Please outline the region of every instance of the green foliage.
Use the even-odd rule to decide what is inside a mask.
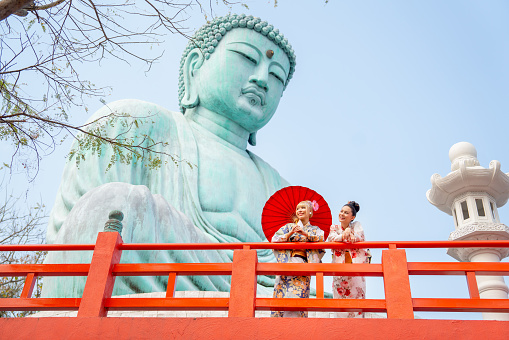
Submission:
[[[72,149],[68,155],[69,161],[74,161],[78,168],[82,161],[86,160],[87,155],[95,155],[99,157],[107,155],[111,155],[106,171],[109,171],[115,163],[119,163],[128,165],[132,163],[139,163],[151,170],[158,169],[164,164],[171,162],[178,166],[182,161],[164,150],[169,146],[167,142],[159,141],[154,140],[149,134],[139,131],[150,131],[150,127],[140,128],[144,125],[155,124],[150,115],[143,117],[134,117],[125,113],[120,114],[116,113],[112,113],[83,126],[80,129],[80,134],[75,137],[75,142]],[[110,131],[123,131],[115,136],[109,135]],[[183,161],[192,168],[193,164]]]

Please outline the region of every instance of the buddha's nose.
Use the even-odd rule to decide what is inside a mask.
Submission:
[[[268,72],[267,72],[263,70],[259,70],[249,78],[249,82],[254,83],[260,87],[266,92],[268,92]]]

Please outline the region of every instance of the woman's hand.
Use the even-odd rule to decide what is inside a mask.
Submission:
[[[354,243],[355,241],[355,236],[350,227],[349,227],[345,229],[343,233],[343,242],[350,243]]]
[[[297,232],[296,228],[297,230],[298,225],[294,225],[290,231],[286,234],[285,234],[283,238],[282,238],[284,242],[289,242],[292,235],[296,233]]]
[[[300,226],[298,226],[297,234],[298,232],[301,235],[305,236],[306,239],[301,241],[304,242],[308,240],[309,234]]]
[[[309,236],[307,232],[299,225],[295,225],[288,234],[287,240],[288,238],[288,241],[291,236],[292,235],[296,233],[302,235],[306,237],[307,238],[303,240],[301,239],[297,240],[300,242],[306,242]]]

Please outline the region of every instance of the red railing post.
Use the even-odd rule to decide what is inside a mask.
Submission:
[[[113,265],[119,263],[121,255],[121,251],[118,246],[122,243],[122,238],[118,232],[100,232],[98,235],[91,263],[83,294],[78,312],[78,317],[106,317],[107,311],[104,307],[104,300],[111,297],[114,284],[115,278],[112,274]]]
[[[33,273],[29,273],[26,278],[22,293],[21,294],[20,298],[30,298],[32,294],[37,278],[37,276]]]
[[[234,253],[232,267],[232,273],[228,317],[254,317],[255,313],[256,296],[257,288],[257,274],[256,269],[258,260],[256,250],[234,250]]]
[[[411,294],[408,269],[406,254],[405,250],[397,249],[382,250],[382,263],[385,295],[387,314],[387,318],[408,319],[414,319],[412,298]]]
[[[175,294],[176,282],[177,277],[176,273],[169,273],[168,278],[166,296],[166,298],[173,298]]]
[[[316,298],[323,299],[324,297],[324,277],[323,272],[317,272],[316,275]]]
[[[476,276],[475,272],[471,271],[467,271],[466,274],[468,290],[469,290],[469,295],[471,299],[480,299],[480,296],[477,283]]]

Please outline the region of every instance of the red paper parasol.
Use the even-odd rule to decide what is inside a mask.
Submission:
[[[291,186],[281,189],[273,194],[265,204],[262,214],[262,227],[267,240],[271,240],[275,232],[288,223],[292,223],[295,216],[295,212],[297,204],[306,200],[313,202],[314,200],[318,205],[318,210],[314,211],[310,223],[315,226],[317,226],[323,230],[325,239],[327,238],[332,222],[332,217],[330,209],[327,203],[322,196],[307,187],[297,186]]]

